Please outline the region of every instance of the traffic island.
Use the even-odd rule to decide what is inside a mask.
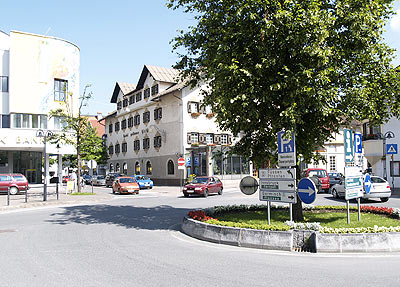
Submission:
[[[189,216],[184,217],[182,225],[182,231],[186,234],[195,238],[215,243],[244,247],[273,250],[294,251],[301,251],[325,253],[350,253],[383,252],[395,252],[400,251],[400,226],[394,227],[381,227],[375,226],[372,228],[342,228],[338,229],[328,228],[322,228],[316,223],[292,225],[289,230],[267,230],[226,226],[214,224],[216,220],[206,214],[214,214],[214,208],[203,211],[197,211],[189,213]],[[393,209],[387,209],[386,211],[391,213],[393,217],[399,215],[393,214]],[[253,207],[247,207],[247,210],[254,210],[257,208]],[[202,221],[202,214],[205,214],[204,218],[207,222]],[[236,208],[229,207],[224,209],[233,210]],[[312,229],[317,230],[306,230],[307,226]],[[378,209],[377,212],[380,210],[382,215],[382,209]],[[297,230],[296,227],[302,227]]]

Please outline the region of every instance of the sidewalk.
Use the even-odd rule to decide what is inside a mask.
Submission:
[[[10,205],[8,205],[7,193],[2,193],[0,196],[0,212],[13,210],[22,209],[45,206],[51,206],[74,205],[87,204],[109,200],[113,199],[112,195],[102,192],[96,192],[96,188],[94,188],[94,195],[74,195],[66,194],[66,186],[59,184],[59,198],[57,201],[56,188],[56,184],[51,184],[47,186],[47,201],[43,201],[43,184],[38,184],[36,185],[30,185],[30,189],[28,191],[27,203],[25,203],[26,198],[24,193],[10,196]],[[92,192],[91,186],[85,186],[82,192]]]

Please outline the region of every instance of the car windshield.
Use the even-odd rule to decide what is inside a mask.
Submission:
[[[309,177],[315,176],[320,178],[328,176],[327,175],[325,170],[310,170],[308,174]]]
[[[131,183],[136,181],[132,178],[120,178],[120,183]]]
[[[194,178],[192,182],[193,183],[199,183],[203,184],[208,182],[208,178]]]

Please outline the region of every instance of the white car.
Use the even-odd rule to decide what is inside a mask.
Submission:
[[[371,178],[371,189],[369,194],[366,193],[364,187],[364,193],[362,199],[378,198],[383,202],[387,202],[391,196],[391,191],[389,183],[381,177],[372,175]],[[331,194],[336,198],[344,198],[345,196],[344,180],[339,183],[332,186],[330,190]]]

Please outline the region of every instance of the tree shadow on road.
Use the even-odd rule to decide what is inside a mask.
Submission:
[[[138,207],[127,205],[122,205],[116,206],[115,205],[89,205],[69,207],[63,207],[64,211],[51,214],[52,218],[46,221],[54,224],[65,225],[74,223],[87,225],[96,224],[111,224],[128,228],[154,230],[180,230],[180,224],[184,217],[192,209],[176,208],[166,205],[162,205],[154,207]]]

